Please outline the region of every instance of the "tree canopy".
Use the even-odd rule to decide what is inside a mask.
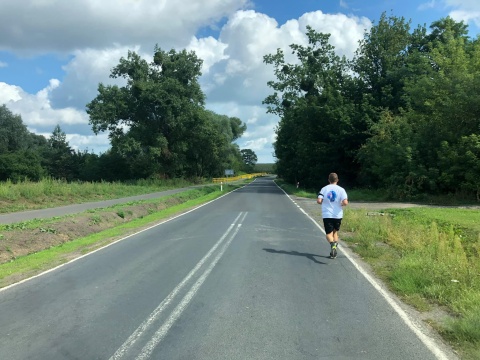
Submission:
[[[112,151],[122,159],[132,175],[139,174],[142,178],[155,174],[168,177],[214,176],[221,174],[226,166],[230,169],[240,156],[238,148],[232,143],[242,135],[246,128],[240,119],[217,115],[203,107],[205,98],[198,81],[202,62],[193,52],[171,50],[167,52],[155,47],[153,62],[149,63],[134,52],[129,52],[127,58],[122,58],[117,66],[111,71],[111,77],[127,79],[124,87],[99,84],[97,97],[87,104],[87,110],[94,133],[108,131],[112,146]]]
[[[302,181],[306,186],[319,187],[330,172],[337,172],[348,185],[388,189],[392,197],[403,199],[415,197],[425,193],[444,193],[475,195],[480,201],[480,103],[479,99],[480,69],[480,39],[468,39],[468,26],[449,17],[432,22],[430,34],[421,25],[412,31],[409,22],[402,17],[387,16],[384,12],[378,22],[365,34],[353,59],[349,62],[335,55],[335,48],[328,43],[329,35],[307,28],[308,46],[292,44],[291,48],[297,59],[293,64],[286,63],[282,51],[264,57],[264,62],[273,65],[276,80],[268,83],[274,92],[264,100],[269,112],[280,115],[280,121],[276,129],[277,139],[274,145],[278,174],[291,182]]]

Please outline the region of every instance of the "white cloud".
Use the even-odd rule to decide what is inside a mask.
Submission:
[[[480,27],[480,11],[457,10],[455,11],[451,11],[449,15],[455,20],[458,21],[463,21],[466,23],[468,23],[472,21],[476,24],[476,26]]]
[[[448,7],[453,8],[449,14],[451,17],[457,21],[464,21],[468,23],[473,21],[477,27],[480,27],[480,2],[477,0],[444,0],[445,5]]]
[[[228,45],[210,36],[206,38],[198,39],[194,36],[187,47],[187,50],[195,52],[197,56],[203,60],[202,71],[203,75],[209,73],[211,66],[220,61],[229,58],[225,55],[225,51]]]
[[[106,152],[110,147],[108,136],[108,134],[102,133],[104,134],[94,135],[68,134],[67,133],[66,139],[71,147],[75,150],[86,151],[90,152],[92,151],[98,154]]]
[[[0,68],[8,67],[8,63],[0,61]]]
[[[15,86],[6,86],[6,90],[1,97],[4,103],[6,103],[10,110],[16,113],[20,113],[23,121],[27,126],[38,127],[53,127],[58,124],[70,125],[87,124],[88,120],[87,114],[77,109],[69,107],[58,109],[53,109],[49,99],[51,92],[59,86],[60,82],[56,79],[52,79],[47,87],[33,95],[25,92],[20,88]]]
[[[85,109],[86,104],[96,97],[99,83],[120,85],[125,83],[125,79],[112,79],[109,77],[112,68],[118,64],[121,57],[127,57],[129,50],[137,52],[144,58],[150,61],[153,53],[153,47],[150,51],[150,55],[142,54],[138,46],[117,46],[112,47],[99,50],[89,48],[81,50],[74,51],[72,60],[62,68],[66,74],[60,86],[52,91],[51,98],[54,107],[61,107],[72,106],[81,109]]]
[[[112,43],[150,45],[161,42],[167,47],[172,47],[176,44],[186,45],[190,40],[192,35],[200,28],[215,24],[219,20],[246,6],[249,0],[189,0],[187,5],[181,1],[153,0],[72,0],[65,1],[53,0],[2,0],[0,7],[0,49],[34,54],[48,51],[67,52],[84,48],[101,48],[110,47]]]
[[[423,3],[418,6],[418,10],[422,11],[425,10],[433,9],[434,8],[436,4],[436,0],[431,0],[431,1],[424,3]]]
[[[0,104],[4,104],[9,102],[12,101],[17,101],[21,99],[22,97],[21,95],[23,91],[20,87],[12,85],[7,84],[3,82],[0,82]]]

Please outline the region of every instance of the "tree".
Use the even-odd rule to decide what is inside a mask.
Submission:
[[[264,56],[264,62],[274,66],[274,73],[278,80],[267,83],[275,91],[262,102],[267,105],[268,111],[281,117],[276,129],[277,139],[274,145],[278,175],[291,182],[301,181],[305,186],[318,187],[318,177],[327,177],[329,172],[335,171],[342,173],[342,178],[347,182],[356,175],[354,159],[354,152],[350,146],[357,144],[356,133],[352,125],[353,103],[349,98],[350,94],[345,85],[351,83],[346,60],[337,56],[333,47],[329,42],[329,34],[318,33],[310,27],[307,27],[308,46],[294,44],[290,46],[298,61],[292,64],[287,64],[282,51],[278,49],[276,54]]]
[[[0,154],[22,150],[28,148],[30,138],[30,134],[23,122],[20,115],[15,115],[3,104],[0,108]]]
[[[404,106],[403,95],[403,80],[407,69],[406,64],[408,57],[408,50],[411,43],[410,24],[403,17],[387,16],[385,12],[381,16],[379,22],[371,28],[360,42],[356,55],[352,63],[352,68],[359,77],[359,94],[363,94],[374,107],[378,109],[378,115],[384,108],[396,113]],[[378,117],[372,121],[380,119]]]
[[[48,146],[43,155],[47,170],[49,175],[55,178],[70,181],[78,179],[78,162],[75,162],[74,151],[70,146],[66,139],[66,134],[61,129],[59,125],[56,125],[51,136],[47,141]]]
[[[14,115],[4,104],[0,108],[0,180],[6,180],[19,181],[27,179],[34,181],[38,180],[46,174],[42,166],[41,150],[46,144],[46,140],[43,136],[30,133],[24,124],[20,115]]]
[[[258,159],[257,156],[253,150],[249,149],[243,149],[239,151],[241,152],[243,161],[246,165],[253,166],[256,164]]]
[[[114,150],[126,159],[133,172],[145,176],[156,173],[162,173],[170,177],[187,175],[186,153],[195,134],[192,130],[199,118],[199,112],[203,110],[204,96],[198,82],[202,61],[192,52],[171,50],[166,52],[155,46],[154,59],[150,64],[134,52],[129,51],[127,59],[121,58],[119,64],[111,71],[111,77],[116,78],[122,77],[128,80],[125,87],[99,85],[97,97],[87,105],[87,110],[93,130],[97,134],[102,131],[108,131]]]
[[[16,182],[27,180],[34,181],[38,181],[47,174],[41,164],[41,157],[36,153],[29,150],[21,150],[21,151],[5,153],[0,154],[0,181],[10,180]]]

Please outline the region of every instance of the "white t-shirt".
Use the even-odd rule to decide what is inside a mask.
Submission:
[[[323,199],[322,206],[322,217],[326,218],[343,219],[343,209],[341,205],[343,200],[348,199],[347,194],[345,190],[341,187],[335,184],[329,184],[321,189],[317,197]]]

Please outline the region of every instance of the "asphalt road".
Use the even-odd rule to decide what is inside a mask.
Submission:
[[[143,231],[43,275],[0,291],[0,359],[16,360],[97,359],[273,359],[277,360],[316,359],[420,359],[424,360],[446,358],[429,343],[419,337],[340,249],[337,259],[328,259],[329,247],[316,224],[268,178],[260,178],[249,185],[190,212]]]

